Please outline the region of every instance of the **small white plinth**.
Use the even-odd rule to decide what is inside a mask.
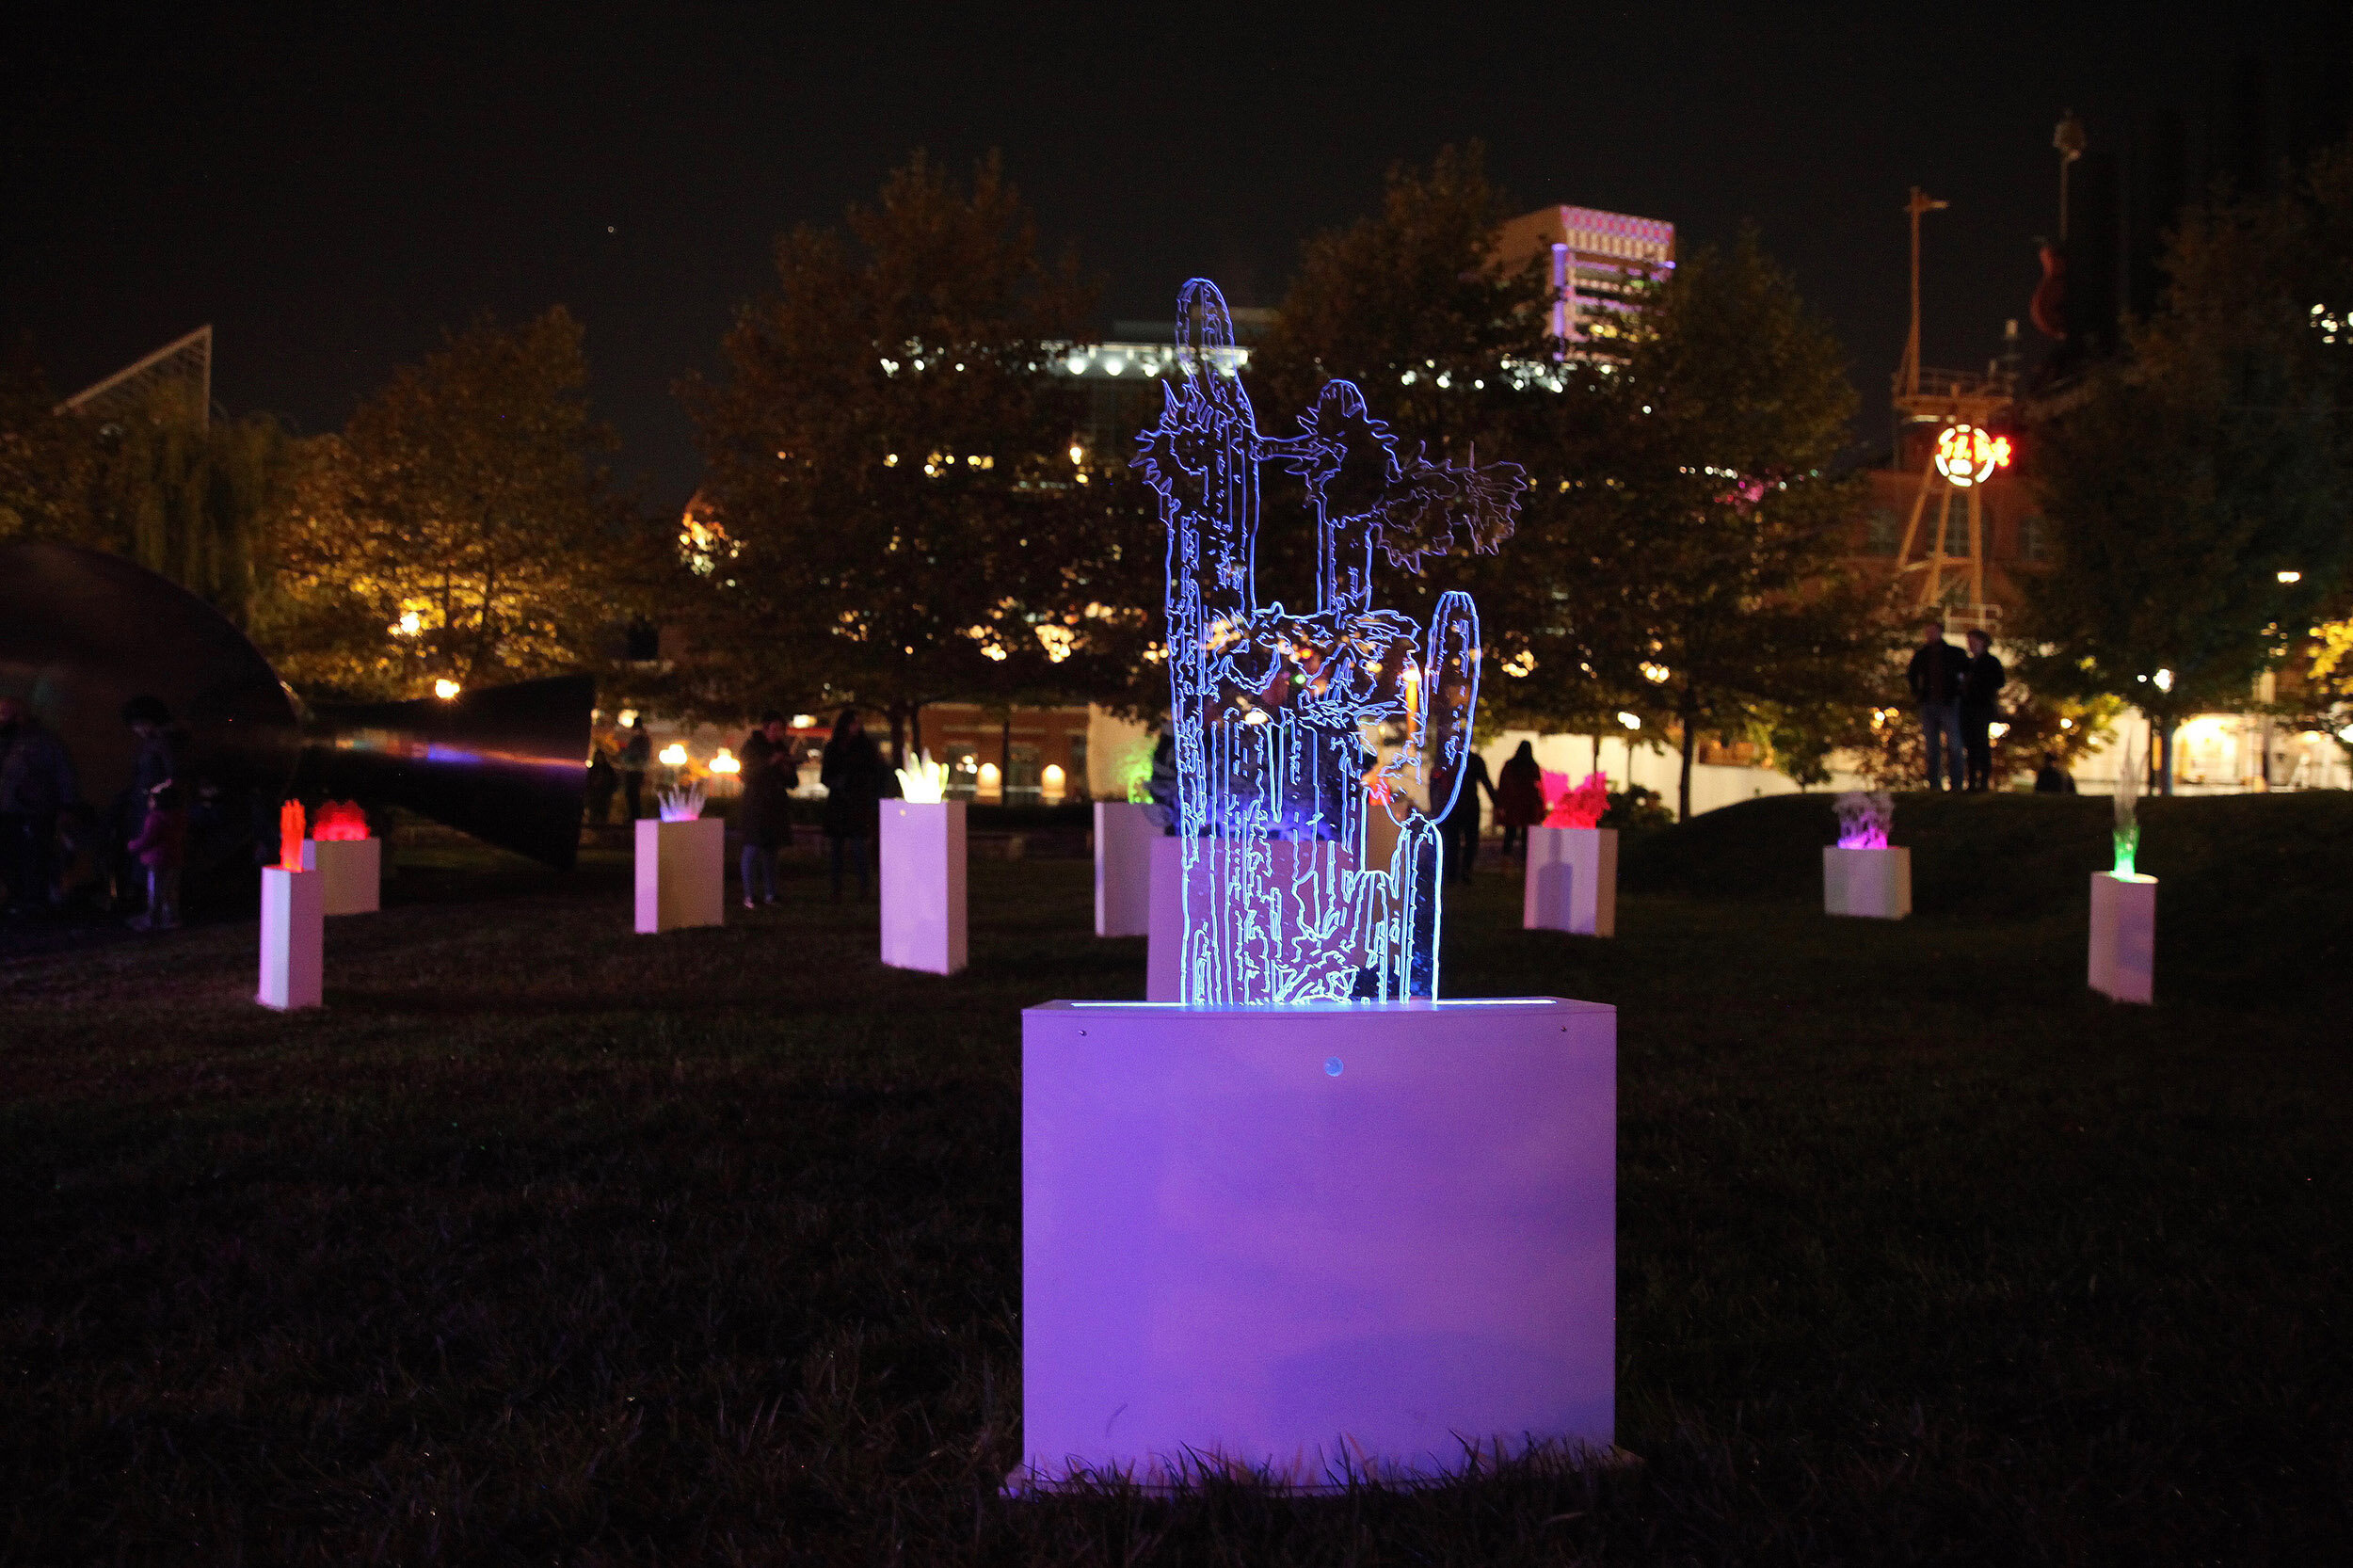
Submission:
[[[2089,962],[2089,985],[2118,1001],[2149,1003],[2153,1001],[2154,933],[2157,878],[2099,872],[2091,879]]]
[[[323,968],[324,878],[312,872],[291,872],[279,865],[262,870],[261,935],[258,1002],[280,1011],[319,1006],[322,1002]]]
[[[675,822],[641,818],[634,824],[635,932],[648,935],[681,928],[722,925],[724,918],[724,819],[714,817]]]
[[[1151,886],[1151,843],[1162,833],[1152,806],[1122,802],[1096,802],[1094,808],[1096,933],[1098,936],[1145,936],[1149,931]]]
[[[1024,1457],[1015,1486],[1053,1486],[1085,1471],[1118,1471],[1153,1484],[1199,1467],[1249,1466],[1301,1491],[1329,1487],[1348,1473],[1401,1480],[1459,1473],[1472,1446],[1488,1458],[1548,1438],[1605,1448],[1613,1441],[1616,1043],[1614,1008],[1572,1000],[1530,999],[1234,1009],[1061,1001],[1024,1011],[1022,1091]]]
[[[968,963],[967,833],[965,802],[913,803],[889,799],[882,803],[880,815],[879,880],[882,963],[893,967],[940,974],[959,973]]]
[[[324,912],[328,917],[379,911],[383,840],[371,838],[366,840],[304,840],[303,857],[305,872],[316,872],[322,877]]]
[[[1524,893],[1524,928],[1555,930],[1607,937],[1613,936],[1617,878],[1618,832],[1604,828],[1551,828],[1537,826],[1529,829]]]
[[[1824,902],[1827,914],[1891,920],[1906,919],[1912,911],[1912,884],[1908,847],[1846,848],[1832,846],[1823,849]]]
[[[1183,871],[1181,840],[1164,832],[1148,845],[1149,875],[1148,937],[1146,958],[1146,1000],[1174,1003],[1179,1000],[1184,950]]]

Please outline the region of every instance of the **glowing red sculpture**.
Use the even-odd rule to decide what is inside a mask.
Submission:
[[[289,800],[284,802],[280,812],[281,869],[290,872],[303,871],[303,843],[305,836],[305,812],[299,802]]]
[[[1596,770],[1573,790],[1564,789],[1550,797],[1550,808],[1543,825],[1555,828],[1591,828],[1596,826],[1608,808],[1608,782],[1606,774]],[[1567,776],[1546,773],[1546,783],[1557,777],[1565,786]]]
[[[330,800],[322,806],[311,836],[317,841],[347,841],[368,840],[371,835],[364,812],[355,802],[338,802]]]

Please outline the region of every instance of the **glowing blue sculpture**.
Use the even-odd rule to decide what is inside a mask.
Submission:
[[[1426,632],[1401,612],[1371,607],[1372,552],[1409,570],[1455,547],[1491,553],[1511,532],[1525,477],[1516,464],[1469,468],[1404,456],[1352,383],[1328,381],[1293,438],[1261,435],[1244,388],[1217,360],[1234,340],[1228,309],[1215,285],[1196,278],[1180,291],[1176,336],[1181,386],[1164,380],[1160,422],[1139,437],[1138,470],[1156,491],[1170,536],[1166,608],[1184,893],[1185,941],[1179,999],[1190,1005],[1273,1004],[1436,996],[1442,850],[1436,825],[1453,804],[1470,745],[1481,648],[1475,606],[1465,593],[1443,594]],[[1255,579],[1259,464],[1279,461],[1303,478],[1318,536],[1318,602],[1308,615],[1257,602]]]

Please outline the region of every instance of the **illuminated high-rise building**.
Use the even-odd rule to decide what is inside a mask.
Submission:
[[[1666,221],[1567,205],[1551,205],[1510,219],[1498,230],[1497,262],[1509,269],[1525,264],[1532,256],[1545,259],[1547,280],[1555,292],[1550,332],[1574,346],[1613,336],[1615,318],[1640,307],[1634,292],[1642,281],[1671,272],[1675,263],[1675,229]]]

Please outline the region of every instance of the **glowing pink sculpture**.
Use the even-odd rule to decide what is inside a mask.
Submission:
[[[1887,849],[1894,807],[1893,796],[1887,792],[1849,792],[1839,796],[1834,807],[1840,822],[1839,847],[1845,849]]]
[[[1889,793],[1854,792],[1841,795],[1834,804],[1840,825],[1839,844],[1823,848],[1825,912],[1831,915],[1896,920],[1908,918],[1912,905],[1909,849],[1888,843],[1894,803]]]
[[[1591,774],[1573,790],[1563,789],[1557,794],[1547,789],[1550,808],[1543,825],[1555,828],[1593,828],[1608,809],[1608,782],[1606,774],[1597,771]],[[1558,777],[1565,787],[1567,776],[1546,773],[1545,777],[1547,784]]]
[[[354,802],[337,802],[331,800],[323,804],[310,836],[317,842],[367,840],[371,836],[364,811]]]

